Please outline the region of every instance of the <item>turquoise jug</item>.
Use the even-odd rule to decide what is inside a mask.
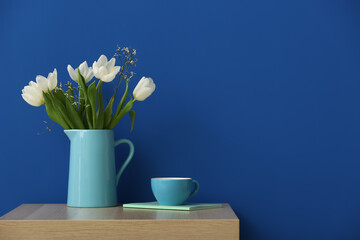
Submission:
[[[114,142],[114,135],[113,130],[63,130],[70,140],[70,163],[69,170],[68,193],[67,205],[71,207],[109,207],[118,205],[116,188],[122,173],[131,160],[134,152],[134,146],[130,140],[122,139]],[[122,143],[127,143],[130,148],[129,154],[121,168],[116,174],[115,161],[115,153],[114,148]]]

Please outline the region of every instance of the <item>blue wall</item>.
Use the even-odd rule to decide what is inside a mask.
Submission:
[[[90,64],[102,54],[113,55],[116,44],[132,46],[138,50],[137,76],[131,84],[132,89],[142,75],[151,76],[157,84],[156,93],[144,102],[136,104],[137,116],[134,133],[129,133],[129,119],[125,118],[114,131],[118,138],[130,138],[136,144],[136,153],[133,161],[122,177],[119,192],[120,202],[147,201],[153,200],[148,179],[155,176],[190,176],[200,181],[201,189],[194,202],[229,202],[241,220],[241,239],[251,240],[268,239],[360,239],[360,17],[360,2],[355,0],[251,1],[246,0],[236,1],[190,0],[178,1],[90,1],[5,1],[0,1],[0,37],[1,101],[0,216],[22,203],[65,203],[67,191],[69,143],[59,126],[53,126],[51,133],[36,135],[45,131],[44,120],[49,121],[44,108],[34,108],[24,102],[20,95],[22,88],[38,74],[46,75],[56,67],[61,82],[70,80],[66,70],[67,64],[77,65],[86,59]],[[128,152],[124,146],[118,153],[120,163]]]

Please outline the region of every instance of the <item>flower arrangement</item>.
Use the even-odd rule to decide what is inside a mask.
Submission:
[[[129,92],[129,88],[128,84],[134,74],[131,70],[136,64],[136,50],[128,47],[122,49],[118,46],[115,56],[108,61],[106,55],[101,55],[98,60],[93,63],[92,67],[88,67],[86,60],[75,69],[69,64],[67,69],[71,79],[77,83],[77,86],[73,86],[72,82],[68,82],[66,91],[62,89],[62,85],[57,86],[57,69],[50,73],[47,78],[40,75],[36,76],[36,82],[32,81],[22,90],[22,98],[29,104],[37,107],[45,104],[47,113],[50,119],[60,125],[65,129],[113,129],[127,113],[130,115],[131,123],[131,132],[133,129],[135,116],[135,112],[132,108],[135,101],[143,101],[153,93],[155,89],[155,84],[151,78],[142,77],[133,91],[132,96]],[[102,89],[103,82],[108,83],[113,81],[117,75],[118,80],[112,96],[104,108],[103,92]],[[115,113],[113,110],[115,100],[120,84],[123,80],[127,81],[124,93],[118,104]],[[115,66],[116,62],[115,57],[119,58],[120,66]],[[90,83],[94,76],[99,80]]]

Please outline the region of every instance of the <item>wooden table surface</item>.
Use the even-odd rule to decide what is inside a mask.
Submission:
[[[23,240],[80,239],[92,240],[95,239],[125,239],[127,240],[138,239],[150,240],[155,239],[164,239],[168,240],[177,239],[202,239],[206,240],[217,239],[225,240],[230,239],[239,239],[239,220],[231,208],[229,204],[222,204],[222,208],[191,211],[159,210],[124,208],[120,206],[116,207],[102,208],[76,208],[68,207],[64,204],[23,204],[0,218],[0,240],[25,239]]]

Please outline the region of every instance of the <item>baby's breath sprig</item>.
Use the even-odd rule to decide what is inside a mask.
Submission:
[[[47,121],[43,121],[46,125],[46,131],[37,133],[37,135],[42,135],[46,133],[51,132],[51,128],[56,124],[54,123],[53,122],[50,126],[49,123]]]
[[[118,81],[115,87],[115,96],[121,83],[123,79],[125,79],[128,83],[135,74],[131,69],[136,66],[137,58],[135,57],[136,53],[136,49],[134,49],[130,47],[126,47],[122,48],[119,46],[117,46],[116,52],[113,57],[117,57],[120,63],[120,70],[118,74]]]

